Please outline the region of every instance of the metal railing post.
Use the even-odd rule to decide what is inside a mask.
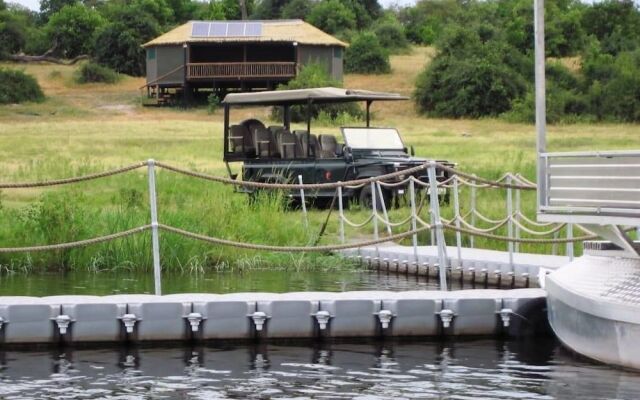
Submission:
[[[521,206],[521,190],[516,190],[515,199],[515,217],[517,222],[520,222]],[[516,224],[515,229],[515,235],[516,239],[520,239],[520,229],[519,225]],[[515,252],[519,252],[520,250],[520,243],[516,241],[515,246]]]
[[[303,188],[300,188],[301,204],[301,205],[303,212],[305,227],[308,227],[308,220],[306,204],[304,190]],[[300,185],[303,185],[303,180],[302,175],[298,175],[298,180]]]
[[[476,226],[476,191],[477,188],[475,187],[476,181],[473,181],[471,187],[471,224],[472,226]],[[469,237],[469,242],[470,248],[474,248],[475,238],[472,234]],[[473,175],[474,179],[476,176],[474,173]]]
[[[415,178],[411,177],[409,186],[410,194],[411,219],[411,229],[415,232],[417,229],[416,201],[415,196],[415,184],[414,179]],[[418,242],[417,233],[412,234],[412,242],[414,257],[414,261],[418,264]]]
[[[434,222],[435,234],[439,260],[439,271],[440,289],[446,291],[447,287],[446,276],[447,266],[446,243],[444,235],[442,222],[440,218],[437,177],[436,170],[436,163],[431,160],[428,171],[430,190],[430,209],[431,207]]]
[[[507,189],[507,205],[508,227],[507,225],[508,233],[508,238],[513,239],[514,235],[513,212],[513,189],[509,186]],[[508,241],[509,263],[512,272],[514,269],[514,242],[510,240]],[[507,182],[510,186],[512,184],[512,178],[510,174],[507,177]]]
[[[453,179],[453,187],[454,191],[453,195],[454,199],[454,212],[455,224],[458,229],[460,228],[460,220],[461,216],[460,214],[459,193],[458,176],[454,174]],[[458,266],[462,268],[462,258],[461,251],[462,245],[461,232],[456,230],[456,241],[458,261]]]
[[[370,183],[371,191],[371,198],[372,212],[373,218],[374,234],[374,238],[375,240],[379,239],[379,234],[377,212],[377,204],[376,199],[377,197],[375,185],[375,181]]]
[[[343,201],[343,197],[342,186],[338,186],[337,190],[338,192],[338,196],[339,218],[339,231],[341,243],[345,244],[345,235],[344,216]],[[342,182],[338,181],[339,185]]]
[[[375,185],[377,189],[377,191],[380,197],[381,206],[388,234],[391,236],[392,235],[392,231],[386,206],[381,186],[379,182],[375,182]]]
[[[566,254],[569,258],[572,262],[574,258],[574,244],[572,241],[568,241],[566,244]],[[567,231],[567,239],[571,240],[572,239],[573,239],[573,225],[572,223],[568,223],[566,227]]]
[[[147,161],[148,167],[148,184],[149,188],[150,210],[152,237],[153,267],[154,267],[154,287],[156,295],[162,295],[160,254],[159,243],[159,233],[157,207],[156,183],[155,170],[155,162],[152,158]]]

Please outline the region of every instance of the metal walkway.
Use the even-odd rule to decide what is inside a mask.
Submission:
[[[455,272],[471,275],[475,274],[479,279],[483,279],[482,274],[489,274],[487,279],[495,280],[501,276],[515,276],[515,278],[527,279],[531,276],[536,283],[541,268],[555,270],[570,262],[570,258],[566,256],[561,256],[525,253],[513,253],[513,264],[511,263],[509,253],[502,251],[460,247],[460,258],[458,254],[458,248],[454,246],[447,246],[447,265]],[[353,249],[342,251],[347,256],[361,257],[363,261],[387,270],[402,272],[414,272],[421,275],[427,274],[430,270],[425,266],[436,266],[439,262],[437,246],[417,246],[417,266],[413,247],[390,244],[381,246],[371,246],[358,249]],[[410,265],[416,266],[415,271]]]

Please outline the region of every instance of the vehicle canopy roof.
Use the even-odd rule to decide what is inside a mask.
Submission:
[[[408,100],[409,98],[396,93],[380,92],[329,87],[323,87],[321,88],[300,89],[290,90],[268,91],[253,93],[236,93],[228,94],[223,101],[223,104],[230,105],[246,105],[281,106],[306,104],[311,101],[314,104],[320,104],[364,101],[368,102],[377,101],[387,101]]]

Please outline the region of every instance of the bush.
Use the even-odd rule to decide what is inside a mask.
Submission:
[[[117,82],[121,77],[116,72],[109,68],[93,62],[89,62],[87,63],[83,63],[80,68],[76,72],[74,78],[75,81],[80,84],[93,83],[103,83],[112,84]]]
[[[345,55],[345,71],[353,73],[378,74],[389,73],[391,70],[388,52],[383,48],[375,34],[371,32],[364,32],[354,37],[352,42]]]
[[[399,53],[405,50],[409,47],[409,43],[406,37],[404,29],[399,23],[392,21],[389,21],[380,23],[374,30],[374,31],[379,41],[381,46],[391,53]]]
[[[207,109],[209,114],[212,114],[219,108],[220,104],[220,99],[216,93],[213,93],[207,96]]]
[[[38,83],[35,78],[23,72],[23,71],[0,68],[0,104],[9,104],[26,102],[31,101],[38,102],[44,100],[44,95]]]
[[[328,33],[333,34],[343,30],[356,28],[356,24],[357,22],[355,13],[349,8],[343,4],[340,0],[323,0],[313,6],[308,16],[308,22],[322,30]]]
[[[329,76],[324,66],[316,63],[312,63],[303,67],[295,78],[285,85],[279,85],[278,90],[286,90],[310,88],[325,87],[329,86],[340,87],[340,83],[332,80]],[[364,115],[362,110],[354,103],[344,103],[342,104],[313,105],[311,109],[311,114],[312,118],[317,119],[322,112],[323,121],[349,118],[361,120]],[[290,110],[291,121],[296,122],[301,122],[306,121],[307,115],[307,106],[292,106]],[[272,118],[278,120],[282,120],[282,108],[275,106],[272,110]]]

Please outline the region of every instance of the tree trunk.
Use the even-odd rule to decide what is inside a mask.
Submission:
[[[247,12],[246,1],[244,0],[239,0],[239,4],[241,12],[241,16],[242,20],[247,20],[248,18]]]
[[[9,55],[9,59],[13,61],[22,62],[46,62],[53,63],[61,65],[73,65],[82,60],[89,59],[89,55],[81,55],[74,58],[66,61],[49,55],[47,53],[37,56],[27,55],[23,54],[19,54]]]

